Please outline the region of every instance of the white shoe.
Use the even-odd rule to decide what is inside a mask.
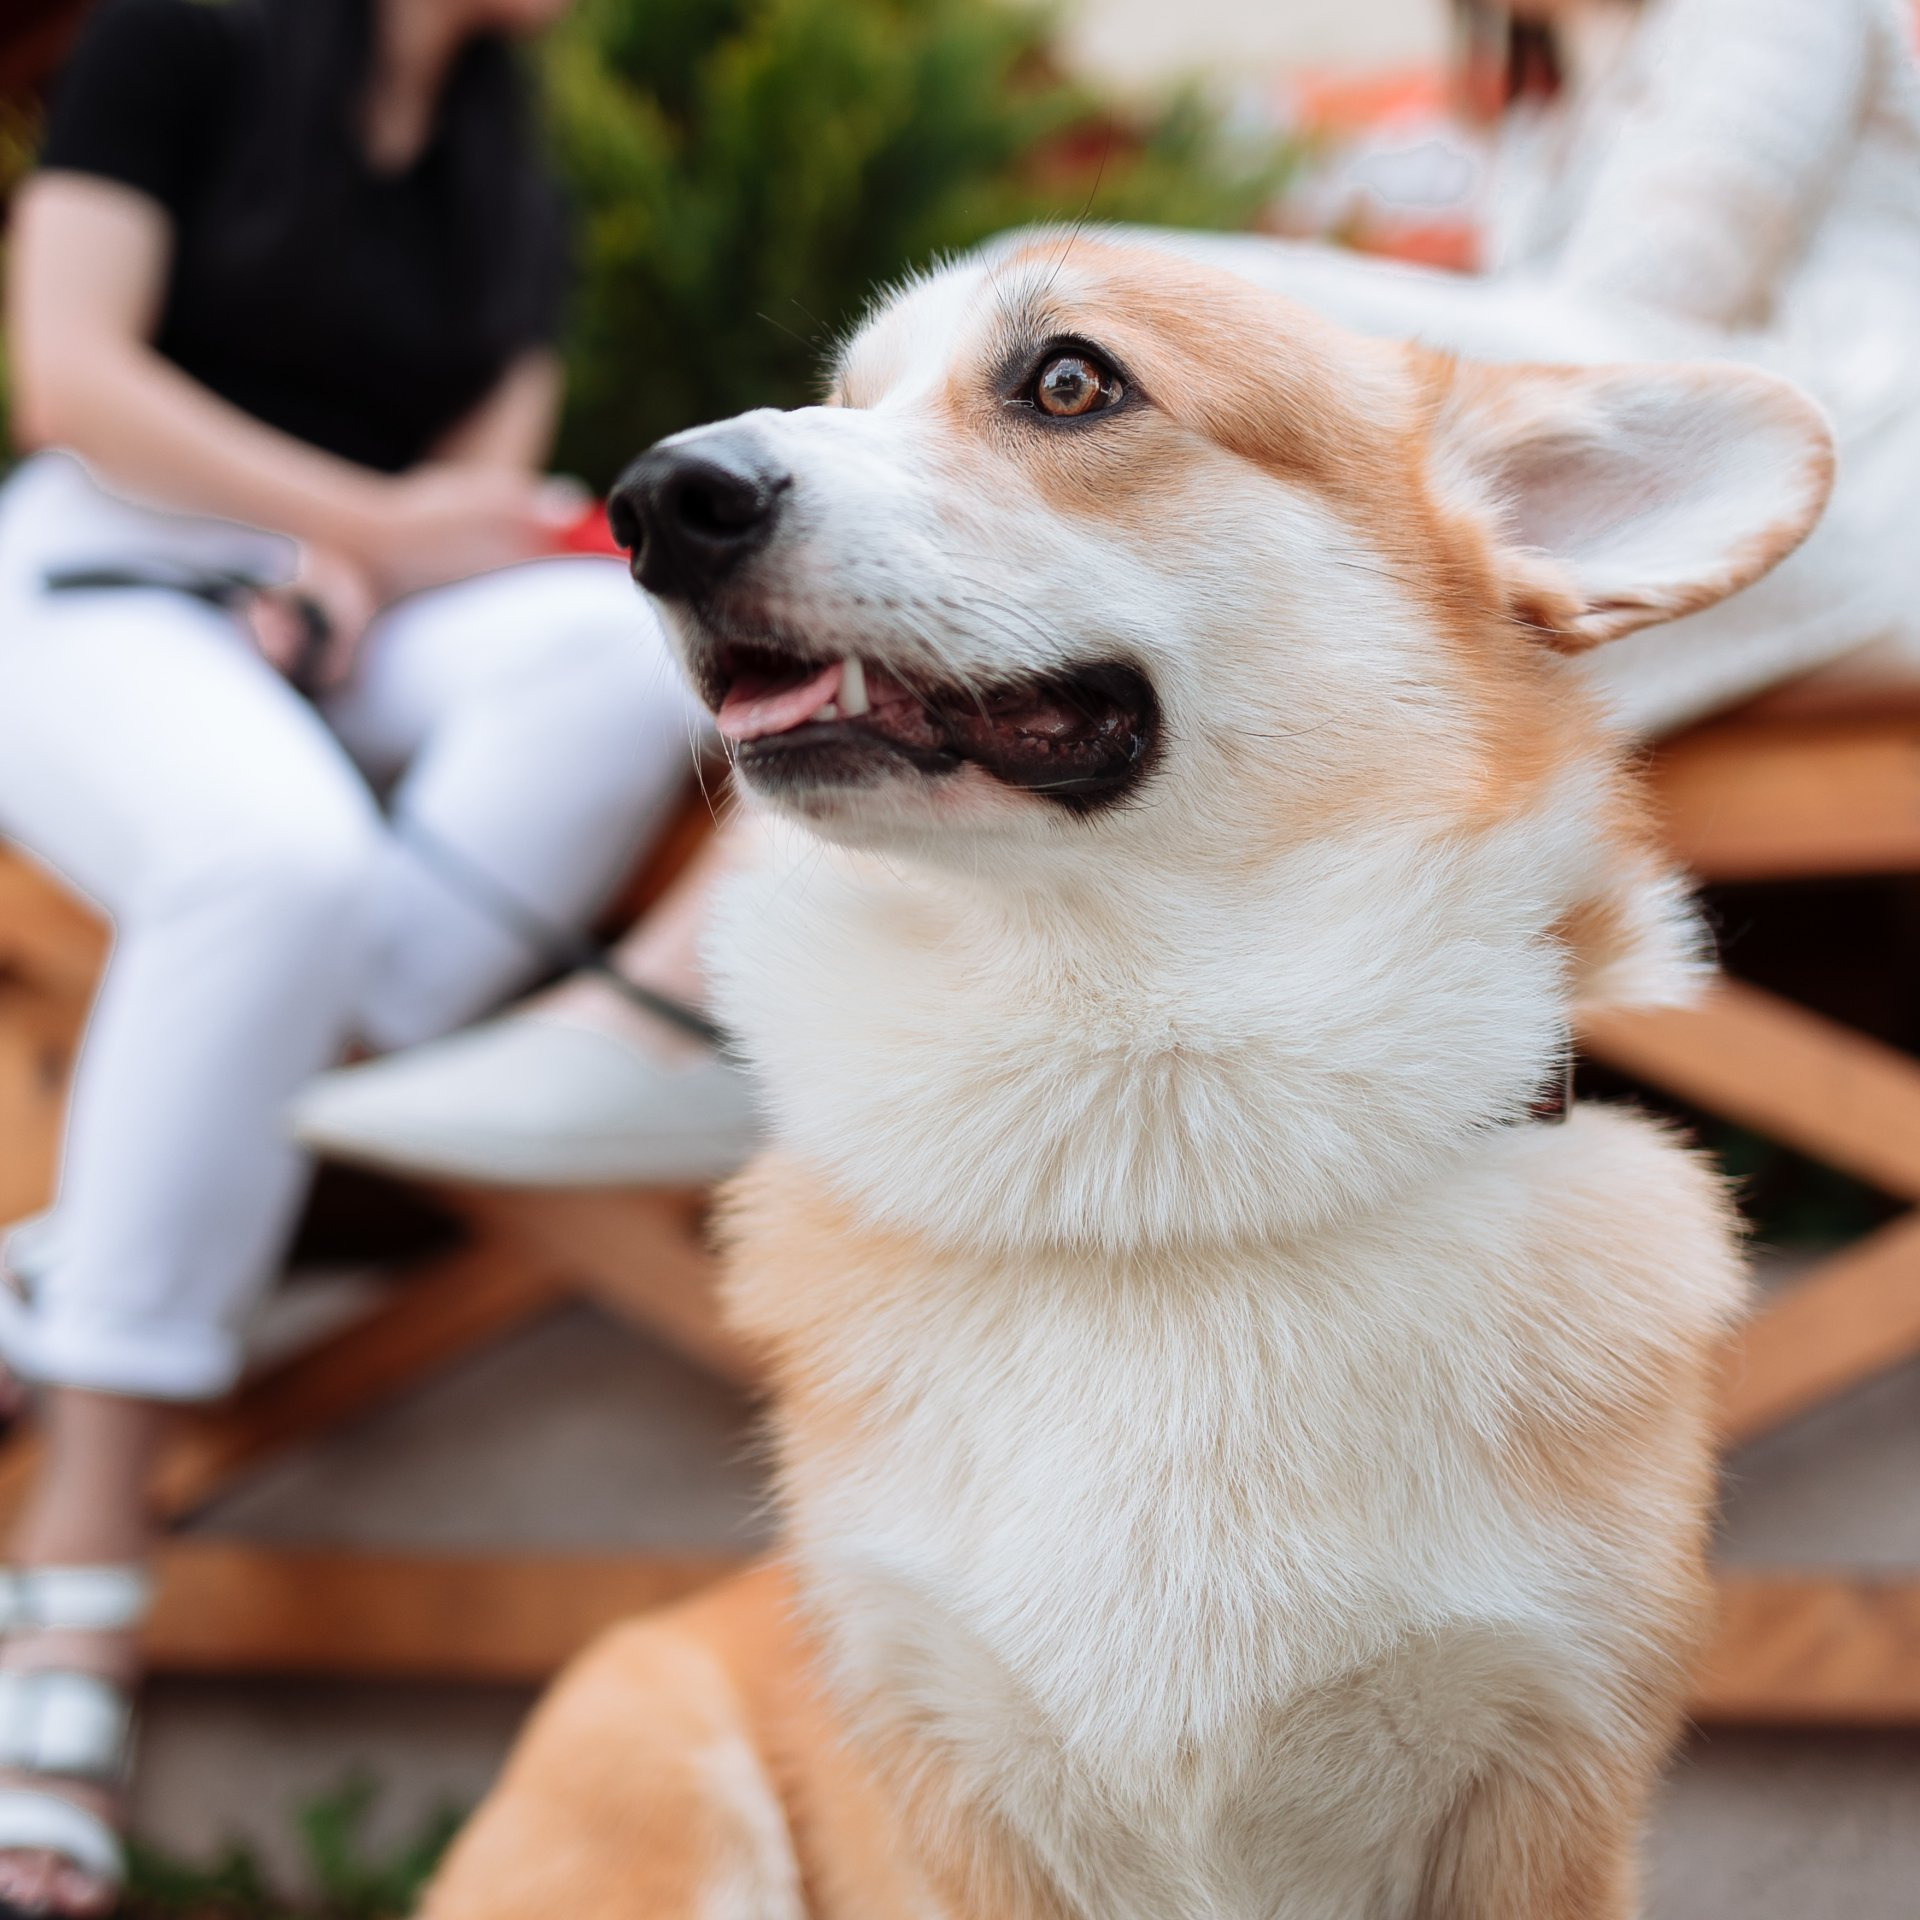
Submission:
[[[44,1892],[49,1875],[76,1875],[111,1906],[126,1874],[121,1838],[96,1796],[118,1801],[128,1786],[133,1728],[128,1687],[89,1666],[37,1663],[30,1657],[0,1666],[0,1764],[10,1779],[0,1790],[0,1852],[9,1858],[0,1912],[18,1914],[62,1911]],[[0,1637],[11,1649],[40,1635],[124,1637],[138,1632],[151,1609],[152,1581],[143,1566],[16,1566],[0,1569]],[[30,1900],[17,1877],[23,1873],[38,1886]],[[73,1796],[83,1788],[96,1798],[86,1801]]]
[[[319,1154],[395,1172],[471,1183],[515,1186],[702,1185],[730,1174],[749,1159],[760,1139],[749,1078],[742,1068],[714,1054],[680,1064],[660,1060],[616,1032],[535,1013],[511,1014],[387,1058],[323,1075],[299,1095],[288,1116],[294,1137]]]

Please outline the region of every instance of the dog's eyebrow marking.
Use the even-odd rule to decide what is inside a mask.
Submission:
[[[1009,288],[995,286],[994,319],[998,337],[988,362],[990,378],[996,388],[1010,388],[1028,372],[1031,364],[1048,345],[1058,340],[1081,337],[1062,308],[1048,296],[1048,288],[1031,284]]]
[[[1019,288],[996,288],[996,317],[1011,346],[1037,349],[1050,338],[1073,330],[1065,324],[1061,311],[1042,288],[1028,286]]]

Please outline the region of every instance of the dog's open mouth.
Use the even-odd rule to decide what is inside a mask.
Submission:
[[[904,680],[854,655],[824,661],[772,646],[733,642],[713,657],[704,690],[744,772],[779,785],[867,784],[907,767],[935,776],[971,763],[1006,785],[1081,807],[1112,799],[1127,791],[1148,765],[1158,726],[1157,702],[1144,675],[1117,662],[979,688]]]

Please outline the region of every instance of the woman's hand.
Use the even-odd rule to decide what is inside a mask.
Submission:
[[[249,613],[249,625],[262,655],[303,693],[324,694],[343,686],[350,677],[366,630],[382,603],[371,577],[357,560],[326,548],[304,548],[299,568],[291,582],[257,596]]]
[[[463,465],[425,465],[388,481],[354,544],[384,599],[446,583],[555,552],[560,535],[575,522],[587,502],[577,485],[523,472]]]

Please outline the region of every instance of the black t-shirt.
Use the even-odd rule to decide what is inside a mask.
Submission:
[[[339,136],[313,164],[328,169],[324,195],[290,199],[291,216],[313,230],[281,234],[251,257],[233,242],[250,169],[261,166],[260,104],[276,97],[262,68],[275,54],[260,0],[99,0],[55,92],[41,165],[108,178],[152,197],[171,217],[175,249],[155,347],[187,373],[260,420],[354,461],[393,472],[414,463],[484,395],[516,353],[553,339],[564,289],[566,248],[558,197],[530,152],[518,166],[519,220],[506,307],[485,272],[489,209],[471,204],[482,177],[457,163],[444,110],[424,154],[403,173],[376,172],[350,133],[354,100],[336,102]],[[289,0],[301,8],[363,4],[363,0]],[[468,119],[461,129],[470,142],[490,131]]]

